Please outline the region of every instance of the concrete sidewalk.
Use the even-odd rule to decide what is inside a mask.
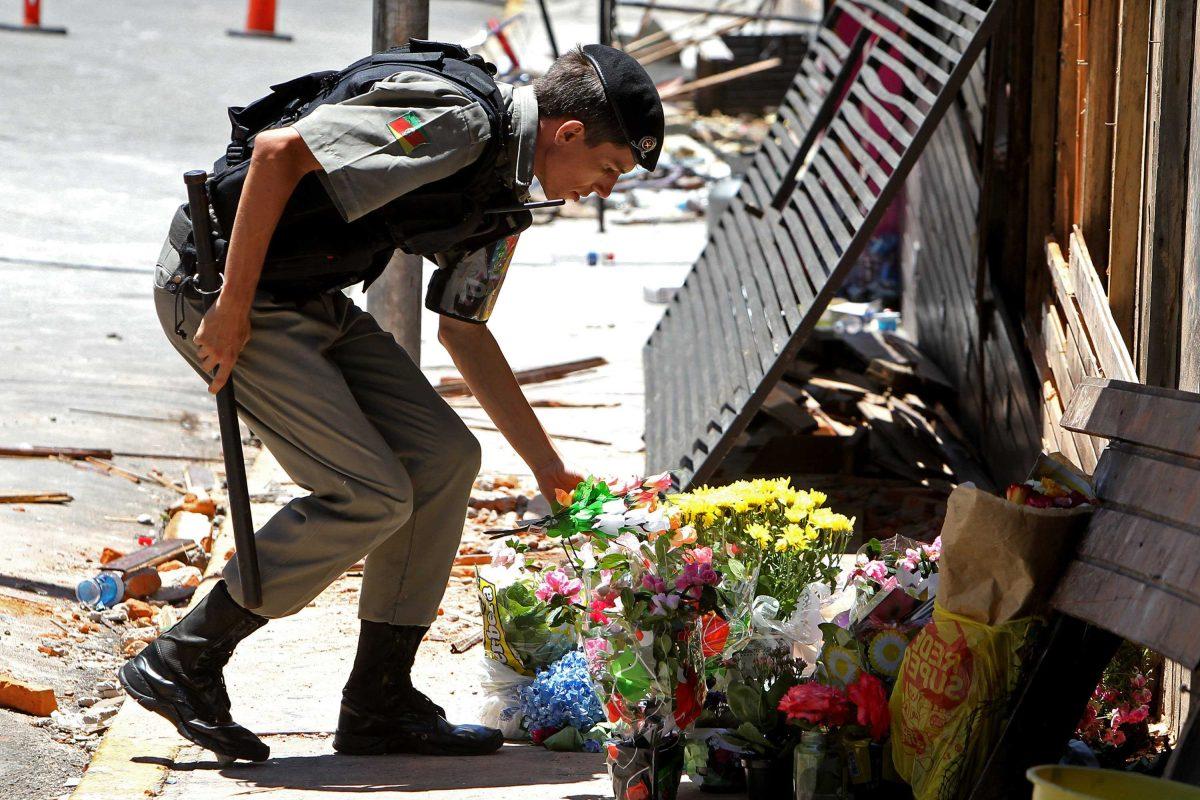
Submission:
[[[340,695],[354,655],[358,624],[355,609],[361,577],[352,572],[335,582],[308,608],[293,617],[271,623],[241,644],[225,672],[236,719],[262,736],[272,749],[272,759],[262,764],[218,765],[212,753],[185,743],[164,721],[127,701],[72,800],[156,797],[214,800],[251,794],[285,798],[336,798],[348,792],[370,792],[386,799],[417,791],[448,800],[496,800],[519,797],[523,800],[589,800],[613,796],[602,755],[554,753],[535,746],[510,744],[494,755],[480,758],[440,758],[413,756],[353,757],[335,755],[332,745]],[[482,655],[478,646],[461,655],[450,654],[449,642],[435,641],[443,622],[440,618],[420,652],[413,679],[458,722],[478,721],[477,673]],[[285,494],[294,487],[268,454],[262,455],[251,473],[251,494],[266,488]],[[453,578],[443,605],[460,613],[475,600],[469,578]],[[255,504],[256,524],[278,508],[274,505]],[[700,792],[685,781],[680,797],[698,797]],[[213,550],[224,554],[231,540],[226,534]],[[478,624],[477,610],[470,624]]]

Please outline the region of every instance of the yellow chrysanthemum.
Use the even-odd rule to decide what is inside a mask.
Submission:
[[[798,504],[795,504],[785,509],[784,515],[788,522],[798,524],[805,521],[809,513],[809,509]]]
[[[772,539],[771,533],[767,527],[759,523],[752,523],[746,527],[747,534],[758,543],[761,547],[765,547],[771,543]]]
[[[804,529],[795,524],[789,524],[784,529],[783,534],[783,538],[791,549],[802,549],[807,547],[807,541]]]
[[[776,540],[774,548],[776,552],[785,552],[788,548],[788,544],[787,539],[783,537],[780,537]]]
[[[807,525],[805,531],[805,538],[810,542],[816,541],[820,537],[820,532],[811,525]]]
[[[853,530],[853,521],[841,514],[836,513],[828,508],[816,508],[809,514],[809,523],[816,528],[840,532],[847,532]]]
[[[814,506],[823,506],[828,499],[825,493],[815,490],[810,490],[807,492],[812,500]]]

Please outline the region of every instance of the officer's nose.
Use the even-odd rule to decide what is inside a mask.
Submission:
[[[607,199],[611,193],[617,180],[616,175],[608,180],[595,183],[592,190],[601,197]]]

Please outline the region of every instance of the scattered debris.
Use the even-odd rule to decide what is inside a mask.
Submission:
[[[514,373],[519,384],[525,385],[556,380],[571,374],[600,367],[608,364],[607,360],[601,357],[590,358],[518,371]],[[462,378],[444,377],[436,388],[439,394],[445,397],[469,396],[473,393]]]
[[[63,504],[71,502],[74,498],[68,493],[52,491],[33,491],[31,492],[0,492],[0,503],[55,504]]]
[[[5,707],[39,717],[48,717],[57,710],[58,706],[54,691],[51,687],[25,682],[5,673],[0,673],[0,707]]]
[[[111,459],[114,455],[111,450],[70,447],[20,445],[18,446],[0,446],[0,457],[44,457],[63,456],[74,459],[84,459],[90,457],[105,459]]]

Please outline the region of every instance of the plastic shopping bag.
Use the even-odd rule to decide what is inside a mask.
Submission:
[[[912,786],[915,800],[950,800],[968,795],[998,737],[1020,675],[1021,651],[1036,620],[1026,617],[990,627],[936,606],[931,623],[923,628],[905,651],[902,667],[891,698],[893,759],[898,774]]]

